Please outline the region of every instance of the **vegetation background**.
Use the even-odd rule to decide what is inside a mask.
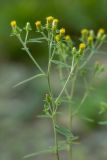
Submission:
[[[45,17],[49,16],[53,16],[59,19],[61,27],[65,27],[67,31],[75,41],[80,34],[80,29],[85,28],[94,29],[96,32],[101,26],[107,31],[107,0],[38,0],[0,0],[0,27],[0,95],[0,160],[20,160],[24,155],[41,150],[53,144],[52,131],[49,120],[46,120],[37,118],[37,115],[41,114],[43,106],[43,101],[47,86],[46,82],[41,78],[14,89],[12,87],[14,84],[35,74],[36,71],[34,66],[27,55],[21,50],[21,46],[17,39],[10,37],[11,30],[10,23],[11,20],[16,20],[18,25],[21,27],[24,27],[26,22],[30,22],[33,29],[32,33],[31,33],[34,38],[35,34],[35,21],[42,20],[45,24]],[[101,49],[106,53],[104,54],[97,55],[97,59],[103,63],[105,67],[105,71],[104,72],[97,81],[95,81],[96,88],[92,94],[88,98],[84,105],[84,109],[81,111],[80,115],[85,115],[95,120],[95,122],[91,123],[84,121],[80,120],[77,116],[73,125],[75,134],[80,135],[80,143],[74,146],[74,159],[85,160],[107,160],[107,154],[106,150],[107,146],[107,126],[100,126],[97,124],[99,120],[107,120],[107,113],[102,116],[98,114],[101,102],[107,103],[107,57],[107,45],[105,44]],[[29,47],[31,47],[32,53],[43,67],[46,67],[47,59],[47,50],[46,45],[37,44],[33,44]],[[31,160],[52,159],[52,155],[42,155],[44,156],[32,157],[30,158]],[[62,118],[64,119],[60,119],[61,123],[67,123],[67,114]],[[61,153],[62,160],[66,157],[66,153]],[[55,75],[54,77],[54,82],[55,82]]]

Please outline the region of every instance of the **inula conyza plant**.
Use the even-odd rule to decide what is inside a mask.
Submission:
[[[65,28],[59,29],[58,24],[59,20],[51,16],[46,18],[46,23],[42,25],[41,21],[35,21],[35,29],[39,36],[33,39],[29,39],[29,35],[31,30],[32,30],[31,26],[29,22],[27,22],[23,30],[17,24],[15,20],[11,22],[12,31],[11,35],[16,37],[20,42],[22,46],[22,48],[28,55],[39,71],[40,73],[13,86],[16,87],[37,78],[42,77],[47,79],[48,87],[48,91],[45,97],[43,112],[44,113],[44,117],[48,117],[50,120],[53,128],[54,138],[54,144],[50,147],[45,150],[25,156],[24,158],[28,158],[34,156],[45,153],[54,153],[56,157],[56,160],[61,160],[59,153],[62,150],[66,150],[68,153],[68,160],[72,160],[72,146],[78,138],[77,136],[74,136],[72,128],[72,121],[74,117],[78,114],[82,107],[82,105],[86,99],[92,88],[94,78],[103,71],[103,65],[91,59],[97,53],[99,49],[106,39],[105,29],[100,28],[96,34],[93,30],[83,29],[81,30],[81,34],[79,39],[80,43],[79,45],[76,45],[72,38],[68,34],[67,36]],[[47,70],[42,68],[34,58],[31,53],[27,45],[32,42],[33,43],[47,43],[49,53],[48,56]],[[62,104],[66,104],[66,110],[68,111],[68,115],[69,121],[68,127],[61,125],[56,118],[60,115],[59,110]],[[52,72],[53,67],[57,69],[58,83],[59,89],[58,87],[57,93],[54,93],[52,87],[53,83],[53,79],[51,78]],[[80,90],[78,88],[81,82],[81,90],[80,99],[78,105],[75,103],[77,94],[75,94],[76,90]],[[59,142],[57,135],[58,134],[64,135],[64,140]],[[25,37],[23,39],[21,35],[25,33]],[[91,66],[89,66],[89,61],[91,61]]]

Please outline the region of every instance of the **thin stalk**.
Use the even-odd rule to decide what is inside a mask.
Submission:
[[[73,84],[71,93],[70,95],[66,87],[66,86],[71,76],[71,72],[70,75],[68,77],[67,81],[65,83],[64,87],[62,91],[63,91],[64,91],[66,95],[69,102],[71,101],[73,94],[74,88],[76,77],[73,78],[73,82],[72,86]],[[69,104],[68,108],[69,118],[69,129],[72,130],[72,108],[70,104]],[[72,160],[72,145],[70,142],[69,146],[69,150],[68,159],[71,160]],[[62,71],[61,67],[59,71],[60,75],[60,79],[62,79],[63,74]],[[60,95],[63,93],[61,92],[59,96],[60,98]],[[73,63],[71,64],[75,63],[74,62],[74,60],[73,58]],[[71,69],[73,66],[74,65],[72,65]],[[56,102],[58,100],[57,98]]]
[[[74,58],[73,58],[71,67],[70,72],[66,81],[63,87],[55,101],[56,104],[62,95],[71,77],[71,76],[73,73],[75,67],[74,62]]]
[[[58,147],[57,138],[57,134],[55,126],[55,120],[56,112],[54,110],[55,106],[56,108],[54,101],[51,87],[50,78],[50,73],[51,65],[51,61],[54,55],[55,51],[55,50],[54,48],[52,53],[52,42],[53,38],[52,37],[50,41],[50,36],[49,38],[48,44],[49,46],[49,59],[48,66],[47,77],[49,89],[49,93],[52,99],[52,113],[53,111],[51,119],[52,119],[53,130],[54,132],[54,137],[55,149],[56,159],[59,160],[60,160],[59,155]]]
[[[29,33],[30,32],[26,31],[25,42],[26,45],[27,41]]]
[[[42,76],[47,76],[44,74],[38,74],[36,75],[35,75],[31,77],[20,82],[13,86],[13,88],[17,87],[30,81]]]
[[[71,93],[68,93],[67,88],[65,88],[65,93],[69,102],[71,102],[71,101],[73,97],[75,86],[77,75],[78,69],[76,69],[75,74],[72,80],[72,86]],[[69,104],[68,108],[69,118],[69,128],[72,132],[72,107],[70,103]],[[69,147],[68,159],[71,160],[72,160],[72,145],[70,142]],[[60,78],[62,78],[62,73],[63,75],[61,67],[60,70]]]
[[[94,75],[92,80],[88,87],[87,89],[86,87],[86,90],[81,100],[79,105],[72,115],[73,116],[74,116],[79,113],[79,111],[81,108],[86,99],[90,92],[90,90],[89,90],[92,85],[95,78],[95,75]]]
[[[84,63],[80,66],[79,70],[80,70],[89,62],[93,55],[101,46],[103,42],[101,42],[97,47],[97,42],[95,45],[96,48],[92,49],[92,50],[88,57],[86,61],[84,61]]]
[[[71,101],[73,99],[74,91],[76,83],[77,75],[78,71],[78,67],[77,67],[73,78],[72,81],[72,86],[70,95],[70,99],[68,96],[69,99],[67,100]],[[68,109],[69,113],[69,128],[72,132],[72,118],[73,120],[72,113],[72,107],[69,103]],[[72,143],[70,143],[69,146],[69,154],[68,157],[69,155],[69,160],[72,160]]]
[[[21,43],[24,49],[27,53],[32,61],[33,61],[36,66],[40,71],[41,73],[45,74],[41,67],[39,65],[30,52],[27,46],[26,47],[26,42],[25,44],[20,36],[19,34],[17,37]]]
[[[55,125],[55,117],[53,115],[52,121],[53,125],[54,137],[55,149],[56,155],[56,159],[59,160],[60,160],[58,148],[57,137],[57,135]]]
[[[89,93],[89,91],[85,92],[85,93],[78,107],[72,115],[73,116],[75,116],[79,111],[82,105],[86,99]]]

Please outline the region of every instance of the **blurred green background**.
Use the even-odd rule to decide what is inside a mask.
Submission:
[[[40,119],[35,116],[41,113],[43,106],[43,102],[44,96],[47,90],[47,83],[41,78],[14,89],[11,87],[16,83],[33,75],[36,74],[35,67],[29,59],[29,57],[21,50],[21,46],[15,37],[10,37],[11,32],[10,21],[12,20],[16,20],[18,25],[23,28],[25,26],[26,22],[30,22],[33,29],[32,36],[35,37],[35,21],[40,20],[44,22],[46,17],[52,15],[60,20],[60,26],[66,28],[68,34],[73,35],[74,39],[79,35],[82,28],[86,28],[93,29],[96,31],[101,27],[107,29],[107,0],[43,0],[0,0],[0,17],[1,21],[0,34],[0,160],[20,160],[25,155],[36,151],[41,150],[53,144],[52,131],[49,120]],[[81,144],[74,146],[74,160],[78,159],[79,160],[106,160],[107,158],[106,147],[107,149],[107,126],[102,127],[97,125],[97,121],[107,119],[107,115],[101,116],[98,115],[99,109],[99,104],[102,102],[107,102],[107,63],[106,65],[107,57],[106,55],[107,49],[106,43],[102,49],[106,53],[97,57],[104,64],[105,68],[105,72],[101,76],[95,83],[96,85],[96,90],[88,98],[84,105],[84,109],[81,113],[95,120],[95,123],[87,123],[84,121],[82,121],[77,117],[74,124],[74,130],[77,135],[80,134]],[[44,68],[46,63],[47,51],[46,45],[37,44],[33,44],[30,46],[33,55]],[[48,159],[52,159],[52,155],[48,156],[32,157],[31,160],[38,159],[36,160]],[[66,113],[64,118],[60,118],[61,123],[68,121]],[[62,153],[62,160],[66,157],[66,153]]]

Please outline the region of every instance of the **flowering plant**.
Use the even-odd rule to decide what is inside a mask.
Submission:
[[[93,80],[97,75],[103,71],[103,65],[98,62],[93,63],[89,67],[89,62],[93,56],[98,50],[104,42],[106,38],[105,30],[102,28],[98,30],[97,34],[92,30],[82,29],[80,39],[79,37],[80,44],[77,46],[69,35],[66,35],[66,30],[63,28],[59,29],[58,24],[59,20],[51,16],[46,18],[46,23],[47,24],[43,25],[40,20],[35,22],[36,30],[40,35],[34,39],[29,39],[29,34],[32,29],[30,24],[28,21],[24,29],[26,34],[23,40],[22,35],[23,30],[17,25],[16,21],[11,21],[12,32],[11,36],[16,36],[21,43],[23,48],[22,48],[28,55],[32,61],[36,66],[40,72],[40,73],[21,82],[13,86],[16,87],[32,80],[36,78],[43,77],[47,79],[48,85],[48,91],[45,97],[44,105],[43,109],[44,117],[50,118],[53,127],[54,137],[54,146],[42,152],[31,154],[24,157],[26,158],[43,153],[48,152],[54,152],[57,160],[60,160],[59,151],[64,150],[68,150],[68,159],[71,160],[72,158],[72,146],[78,138],[77,136],[74,136],[72,129],[72,121],[74,117],[78,114],[83,104],[91,90],[93,84]],[[47,71],[44,71],[32,55],[29,48],[27,46],[28,43],[35,42],[35,43],[42,42],[43,44],[44,40],[48,45],[49,54],[48,57]],[[57,118],[59,114],[59,109],[62,104],[66,104],[68,112],[69,122],[68,127],[63,126],[59,124]],[[57,68],[59,84],[61,89],[58,89],[58,95],[53,92],[52,88],[53,80],[51,79],[51,75],[53,66]],[[82,92],[80,98],[79,106],[75,106],[75,102],[76,100],[75,95],[78,85],[80,77],[82,81]],[[58,133],[64,136],[64,141],[59,141],[57,135]],[[89,74],[92,75],[90,78],[88,76]]]

